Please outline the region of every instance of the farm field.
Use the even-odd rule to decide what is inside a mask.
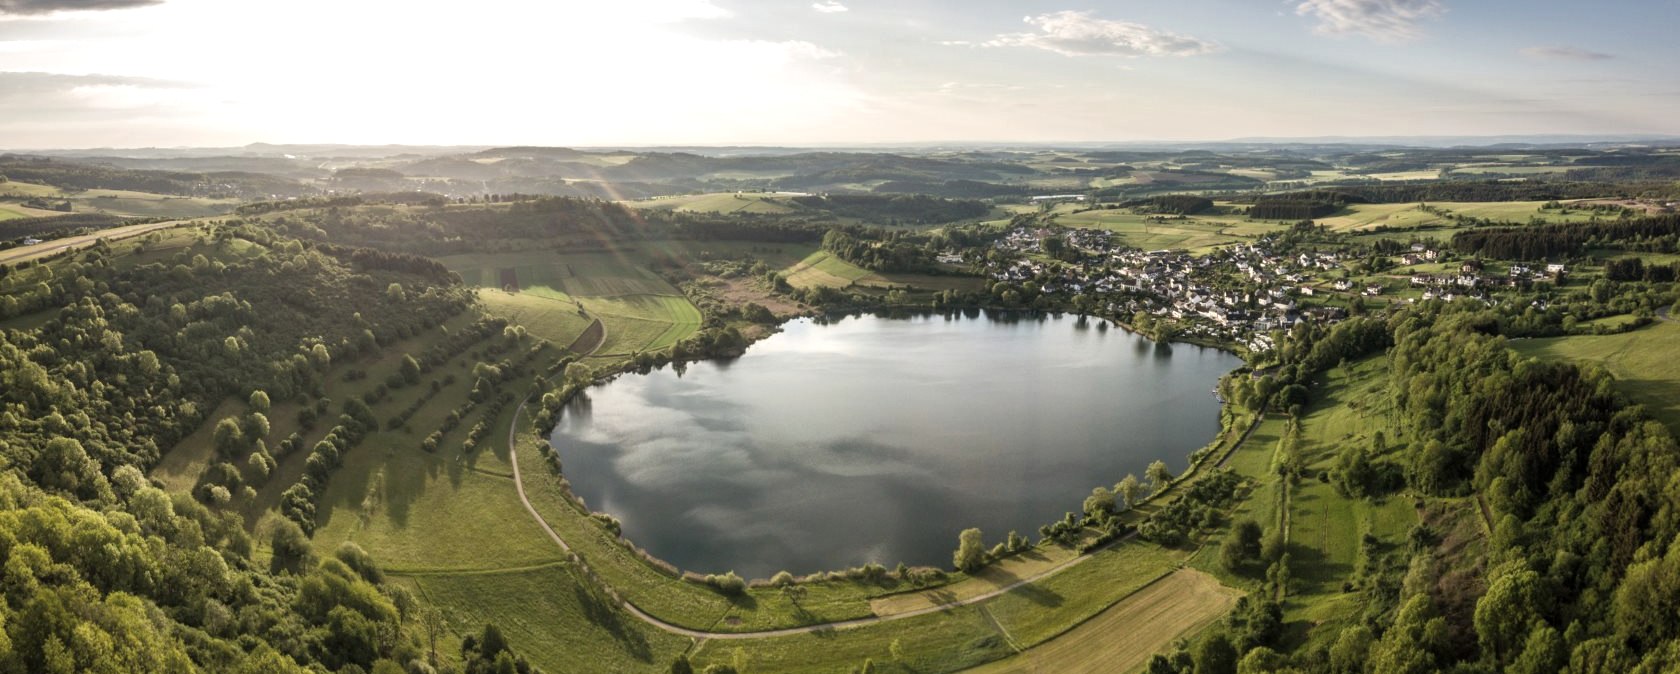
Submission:
[[[879,667],[891,663],[900,671],[921,672],[952,672],[1001,658],[1012,652],[1006,640],[980,608],[964,607],[949,611],[853,629],[833,630],[741,642],[714,639],[701,642],[691,654],[697,672],[712,664],[732,665],[742,672],[845,672],[862,666],[867,658]],[[905,658],[895,661],[892,650],[896,641]]]
[[[801,209],[786,200],[788,195],[769,193],[742,193],[726,192],[695,195],[671,196],[625,202],[627,206],[640,209],[671,210],[675,211],[731,214],[738,213],[762,213],[775,214],[790,213]]]
[[[765,262],[770,268],[784,268],[794,265],[818,250],[817,243],[736,241],[728,240],[656,240],[641,243],[639,252],[651,260],[672,259],[702,261],[717,259],[739,259],[748,257]]]
[[[164,222],[158,223],[131,225],[111,228],[88,234],[44,241],[42,243],[0,251],[0,263],[13,263],[50,255],[72,248],[80,248],[102,239],[110,241],[136,236],[149,232],[179,226],[183,222]]]
[[[486,289],[479,294],[492,314],[523,325],[536,335],[563,347],[571,343],[597,318],[605,329],[605,341],[598,351],[604,356],[618,356],[667,348],[698,330],[703,318],[699,311],[680,291],[645,267],[646,252],[616,250],[598,253],[572,254],[537,252],[456,255],[440,259],[446,266],[460,274],[466,283]]]
[[[487,312],[523,326],[534,336],[547,340],[559,346],[569,345],[580,336],[591,323],[591,319],[581,314],[576,304],[532,293],[511,293],[499,289],[483,288],[478,291],[479,300],[484,303]]]
[[[1450,170],[1450,174],[1466,174],[1473,175],[1496,174],[1521,175],[1525,176],[1563,173],[1582,167],[1573,165],[1541,166],[1478,165],[1457,167]]]
[[[12,203],[0,203],[0,221],[15,219],[58,216],[65,214],[57,211],[38,209]]]
[[[76,211],[105,213],[122,216],[184,218],[218,216],[230,213],[239,205],[240,201],[232,200],[131,193],[123,196],[111,195],[85,197],[75,196],[70,199]]]
[[[1680,323],[1659,320],[1651,325],[1628,333],[1601,336],[1585,335],[1540,339],[1513,340],[1509,345],[1525,356],[1566,360],[1602,365],[1615,377],[1617,388],[1635,402],[1645,405],[1652,415],[1676,432],[1680,432]]]
[[[230,213],[242,202],[232,199],[216,199],[159,194],[124,190],[91,189],[77,191],[30,183],[6,182],[0,184],[0,198],[26,198],[35,197],[70,201],[75,213],[104,213],[121,216],[182,218],[205,217]],[[5,219],[4,211],[11,210],[26,213],[28,217],[63,214],[56,211],[43,211],[14,204],[0,204],[0,219]]]
[[[1168,574],[1187,557],[1186,552],[1132,540],[1098,552],[1082,562],[1035,583],[1015,590],[983,604],[1016,645],[1025,648],[1045,642],[1096,615],[1154,581]]]
[[[845,288],[874,273],[839,258],[825,251],[817,251],[784,270],[788,283],[797,288],[824,286],[839,288]]]
[[[1152,216],[1117,210],[1095,210],[1059,215],[1054,221],[1065,226],[1101,229],[1115,232],[1129,245],[1148,250],[1171,249],[1184,249],[1199,253],[1219,246],[1246,240],[1268,232],[1283,230],[1285,226],[1271,223],[1250,221],[1239,215],[1205,215],[1191,216],[1187,219],[1151,220]]]
[[[397,575],[396,579],[413,587],[428,601],[443,608],[447,627],[454,637],[442,641],[451,645],[493,623],[535,665],[548,672],[612,671],[617,672],[665,672],[673,659],[690,646],[690,639],[671,635],[604,608],[599,597],[588,592],[574,570],[561,562],[531,567],[479,573]]]
[[[1351,204],[1341,213],[1314,220],[1336,231],[1359,231],[1382,227],[1390,230],[1429,227],[1442,228],[1431,235],[1438,235],[1438,231],[1462,228],[1457,222],[1420,208],[1425,204],[1413,203],[1397,204]],[[1493,221],[1525,224],[1537,217],[1550,222],[1583,222],[1592,220],[1595,214],[1584,211],[1573,211],[1567,214],[1557,210],[1542,210],[1543,201],[1516,201],[1512,202],[1431,202],[1426,205],[1433,209],[1443,209],[1457,215]]]
[[[1181,570],[1166,575],[1063,634],[1010,658],[969,670],[974,674],[1003,674],[1129,672],[1141,670],[1152,655],[1169,649],[1173,641],[1183,635],[1196,632],[1217,620],[1235,604],[1238,593],[1222,585],[1212,576],[1193,570]]]

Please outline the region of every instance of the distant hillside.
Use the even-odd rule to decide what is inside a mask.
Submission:
[[[310,193],[311,189],[294,180],[267,174],[247,172],[196,172],[126,169],[113,166],[16,155],[0,155],[0,174],[11,180],[48,185],[69,190],[103,189],[124,190],[168,195],[251,198],[273,195],[292,196]]]

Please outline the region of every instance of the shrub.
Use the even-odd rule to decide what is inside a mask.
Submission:
[[[745,593],[746,583],[736,572],[731,571],[721,575],[712,574],[705,577],[705,583],[711,586],[720,592],[728,596],[737,596]]]

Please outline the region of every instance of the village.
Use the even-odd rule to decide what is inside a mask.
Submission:
[[[1402,297],[1377,278],[1356,279],[1347,269],[1353,255],[1341,252],[1283,250],[1275,236],[1262,236],[1251,242],[1223,246],[1199,256],[1183,250],[1142,250],[1128,246],[1107,230],[1021,226],[1010,230],[992,245],[1001,255],[989,256],[983,273],[992,281],[1019,284],[1033,283],[1044,296],[1088,297],[1092,307],[1120,317],[1148,316],[1151,322],[1169,320],[1176,326],[1175,336],[1209,342],[1238,343],[1258,352],[1272,349],[1276,338],[1272,333],[1305,322],[1332,324],[1376,304],[1469,298],[1492,303],[1491,291],[1507,288],[1526,288],[1535,283],[1554,281],[1567,273],[1563,264],[1552,264],[1540,269],[1514,264],[1501,276],[1477,260],[1467,260],[1443,272],[1390,272],[1422,292]],[[1449,259],[1440,248],[1417,243],[1393,260],[1403,268]],[[947,252],[940,261],[956,261],[961,256]]]

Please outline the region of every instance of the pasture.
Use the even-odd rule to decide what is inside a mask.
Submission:
[[[1651,325],[1628,333],[1612,335],[1579,335],[1555,338],[1514,340],[1509,345],[1525,356],[1564,360],[1602,365],[1616,380],[1616,388],[1635,402],[1644,405],[1651,414],[1674,431],[1680,432],[1680,323],[1660,320]]]
[[[875,663],[878,672],[954,672],[1000,658],[1013,652],[1005,638],[980,608],[964,607],[948,611],[852,629],[833,630],[747,641],[705,640],[692,652],[696,672],[712,664],[734,665],[741,672],[846,672],[861,667],[866,659]],[[894,643],[903,657],[894,657]]]
[[[24,199],[33,197],[70,201],[75,213],[102,213],[120,216],[182,218],[207,217],[231,213],[241,202],[235,199],[216,199],[159,194],[124,190],[93,189],[85,190],[68,190],[46,185],[16,182],[2,182],[0,186],[0,198]],[[30,217],[39,217],[63,214],[59,212],[27,208],[17,204],[0,204],[0,219],[8,219],[4,211],[14,211]]]
[[[638,250],[614,250],[595,253],[558,253],[546,252],[484,253],[443,257],[441,261],[470,285],[486,288],[479,294],[489,312],[524,326],[533,334],[563,347],[572,343],[597,318],[605,328],[605,341],[598,351],[603,355],[619,356],[668,348],[699,329],[703,318],[698,309],[677,289],[646,267],[649,254]]]
[[[33,208],[16,203],[0,203],[0,221],[27,218],[52,217],[65,214],[63,212]]]
[[[1331,484],[1317,479],[1302,479],[1288,491],[1286,525],[1293,581],[1285,605],[1286,621],[1304,621],[1313,626],[1309,639],[1332,638],[1347,621],[1346,604],[1354,599],[1343,590],[1343,583],[1353,579],[1363,553],[1361,539],[1369,533],[1385,547],[1404,545],[1408,530],[1419,521],[1417,513],[1404,495],[1392,494],[1375,500],[1341,496]],[[1327,372],[1321,394],[1316,395],[1301,423],[1300,455],[1310,475],[1333,468],[1336,454],[1344,447],[1369,445],[1372,431],[1383,427],[1388,403],[1383,375],[1385,356],[1374,356]],[[1391,460],[1403,460],[1393,448],[1387,454]]]
[[[1183,249],[1198,253],[1206,252],[1218,246],[1245,241],[1273,231],[1285,230],[1287,225],[1257,221],[1251,221],[1241,215],[1200,215],[1179,219],[1162,219],[1158,216],[1139,214],[1121,209],[1100,209],[1056,215],[1055,222],[1064,226],[1107,230],[1115,233],[1128,245],[1147,250]]]
[[[1193,570],[1181,570],[1166,575],[1063,634],[1010,658],[972,669],[973,674],[1024,674],[1051,672],[1075,674],[1105,672],[1128,672],[1141,670],[1152,655],[1169,650],[1174,640],[1196,632],[1216,621],[1234,605],[1239,594],[1209,575]]]
[[[787,200],[788,195],[773,193],[745,193],[725,192],[694,195],[667,196],[624,202],[627,206],[640,209],[665,210],[689,212],[729,214],[743,213],[766,214],[782,214],[794,212],[801,209]]]
[[[789,284],[798,288],[825,286],[837,288],[845,288],[872,274],[869,270],[856,266],[825,251],[817,251],[783,271]]]
[[[1013,591],[983,604],[1016,645],[1027,648],[1052,639],[1116,604],[1152,582],[1168,574],[1188,556],[1185,552],[1133,540],[1096,552],[1082,562],[1065,568],[1061,572]]]
[[[531,335],[547,340],[559,346],[567,346],[577,339],[593,321],[582,313],[577,304],[540,295],[536,293],[513,293],[491,288],[481,288],[477,295],[489,314],[505,318],[511,322],[525,327]]]
[[[1503,223],[1526,224],[1536,218],[1549,222],[1583,222],[1606,216],[1583,210],[1543,210],[1544,201],[1514,201],[1510,202],[1442,202],[1387,204],[1350,204],[1342,212],[1314,220],[1332,230],[1357,232],[1383,228],[1390,230],[1402,230],[1424,228],[1439,228],[1433,235],[1439,235],[1442,230],[1453,231],[1466,225],[1433,211],[1440,210],[1451,215]]]
[[[689,647],[690,639],[671,635],[603,607],[599,597],[588,592],[576,571],[561,562],[531,567],[479,573],[424,574],[397,577],[397,581],[412,585],[427,602],[442,609],[450,635],[440,640],[451,652],[467,634],[476,634],[487,624],[496,624],[513,645],[535,665],[548,672],[612,671],[617,672],[664,672],[675,657]]]

